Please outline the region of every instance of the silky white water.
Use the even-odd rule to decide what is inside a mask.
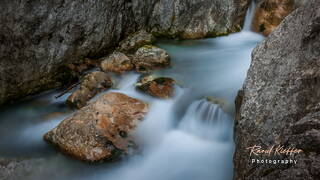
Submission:
[[[253,13],[248,13],[244,30],[241,32],[222,37],[199,40],[177,41],[171,40],[158,42],[158,46],[167,50],[172,59],[172,68],[158,71],[155,74],[174,78],[178,83],[175,89],[175,96],[168,100],[160,100],[146,95],[135,90],[134,85],[140,76],[135,73],[129,73],[117,78],[116,89],[111,89],[148,102],[151,108],[145,119],[139,126],[134,134],[141,151],[117,163],[86,164],[66,157],[57,152],[42,140],[42,135],[54,127],[62,120],[73,113],[63,104],[67,95],[59,99],[54,99],[55,93],[51,93],[30,99],[22,103],[0,110],[0,157],[15,158],[44,159],[43,163],[34,166],[34,170],[26,179],[41,179],[54,180],[58,179],[93,180],[223,180],[233,179],[233,154],[234,150],[233,133],[234,100],[237,92],[241,87],[250,64],[250,55],[252,50],[263,37],[250,31],[250,23]]]

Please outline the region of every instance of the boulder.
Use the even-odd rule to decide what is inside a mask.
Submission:
[[[284,18],[294,10],[298,5],[299,4],[294,1],[296,0],[264,0],[257,4],[258,5],[256,9],[253,21],[253,23],[252,27],[255,32],[259,32],[265,35],[266,36],[270,34],[281,22]]]
[[[86,105],[88,101],[92,98],[98,93],[109,88],[113,85],[111,78],[105,73],[100,71],[95,71],[86,75],[80,85],[79,89],[78,89],[69,96],[66,103],[72,107],[80,108]]]
[[[122,40],[130,34],[142,29],[152,32],[160,36],[187,38],[197,38],[220,35],[240,30],[250,0],[188,0],[184,1],[168,0],[133,0],[112,0],[80,1],[75,0],[35,1],[23,1],[1,0],[0,5],[0,92],[0,104],[14,100],[49,89],[62,86],[69,75],[64,66],[73,63],[84,57],[101,57],[106,54],[108,49],[115,47]]]
[[[290,180],[294,179],[299,180],[311,180],[320,178],[320,156],[319,152],[320,146],[320,90],[320,1],[316,0],[310,0],[304,5],[300,7],[292,13],[261,43],[255,48],[252,54],[252,61],[243,89],[239,94],[237,102],[237,110],[235,130],[235,136],[236,150],[234,158],[235,172],[235,179],[246,179],[253,180],[257,179],[266,180],[273,179]],[[254,155],[250,157],[250,153],[247,148],[255,145],[261,146],[265,149],[275,146],[282,145],[287,148],[294,148],[301,149],[303,152],[294,156],[278,155],[266,156],[260,155],[258,156]],[[263,164],[251,163],[251,158],[262,159],[292,159],[297,160],[297,164],[280,164],[276,165],[265,163]]]
[[[120,42],[119,46],[119,50],[126,53],[133,53],[139,48],[145,45],[150,45],[155,42],[155,37],[151,34],[145,31],[146,30],[141,30],[129,36],[124,40]]]
[[[182,1],[172,0],[150,1],[154,5],[146,7],[146,8],[142,6],[146,3],[143,1],[136,1],[133,5],[135,17],[141,18],[139,15],[145,11],[147,15],[143,17],[144,21],[147,22],[147,30],[157,36],[182,39],[197,39],[207,37],[214,37],[228,34],[232,32],[240,31],[243,24],[247,9],[251,0],[186,0]]]
[[[131,134],[132,132],[140,121],[148,111],[148,104],[139,100],[120,93],[111,92],[101,96],[98,100],[84,107],[75,113],[70,117],[65,119],[56,127],[44,135],[44,139],[58,147],[59,150],[71,156],[81,160],[94,162],[94,161],[118,159],[119,155],[125,154],[129,147],[135,145]]]
[[[171,78],[165,77],[161,77],[155,78],[151,76],[146,76],[142,78],[141,78],[137,84],[136,85],[137,89],[138,89],[152,96],[160,98],[169,98],[173,96],[174,88],[175,81]]]
[[[142,73],[147,73],[157,69],[165,68],[170,66],[170,58],[167,52],[164,50],[155,46],[147,45],[138,49],[135,54],[133,59],[133,63],[135,66],[137,72]]]
[[[122,74],[123,72],[130,71],[134,69],[134,66],[129,58],[124,54],[116,51],[107,57],[102,59],[101,65],[101,69],[105,72],[112,72],[118,74]]]

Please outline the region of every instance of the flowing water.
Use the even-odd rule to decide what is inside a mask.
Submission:
[[[68,94],[58,99],[53,98],[58,92],[47,93],[24,101],[24,102],[0,109],[0,157],[9,158],[36,159],[43,160],[34,164],[32,172],[22,178],[35,180],[39,179],[98,180],[225,180],[233,178],[233,165],[232,160],[234,151],[233,132],[234,100],[237,92],[241,87],[250,64],[250,55],[252,50],[264,37],[249,31],[252,14],[248,12],[244,30],[227,36],[210,39],[182,41],[167,40],[159,42],[158,46],[166,49],[172,58],[172,67],[155,73],[160,76],[172,77],[178,82],[174,98],[167,100],[160,100],[135,91],[134,84],[140,76],[134,73],[129,73],[119,78],[116,91],[135,97],[150,103],[151,109],[144,121],[140,124],[135,133],[139,146],[142,150],[139,154],[135,154],[117,163],[86,164],[66,157],[57,152],[49,145],[42,140],[42,135],[54,127],[61,121],[73,113],[63,104]]]

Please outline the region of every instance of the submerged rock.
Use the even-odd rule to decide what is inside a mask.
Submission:
[[[86,161],[95,161],[116,159],[122,154],[126,152],[131,145],[134,145],[133,139],[131,133],[140,121],[148,111],[148,104],[139,100],[120,93],[115,93],[111,92],[101,96],[98,100],[84,107],[68,118],[64,120],[55,128],[44,135],[45,140],[57,146],[59,150],[75,158]]]
[[[259,3],[254,16],[253,23],[253,30],[257,32],[260,32],[266,36],[270,34],[281,22],[282,20],[296,8],[298,3],[295,3],[295,0],[264,0]]]
[[[35,174],[36,174],[39,169],[35,167],[40,167],[45,163],[45,159],[8,159],[0,158],[0,179],[3,180],[12,180],[27,179],[31,179],[31,177]]]
[[[136,85],[137,88],[142,91],[149,94],[149,95],[154,96],[160,98],[169,98],[173,96],[174,88],[175,81],[171,78],[165,77],[161,77],[155,78],[151,76],[146,76],[142,78],[141,78],[137,84]]]
[[[143,73],[147,73],[157,69],[169,67],[170,65],[170,58],[167,52],[164,50],[155,46],[147,45],[138,49],[134,56],[133,62],[135,66],[137,72]]]
[[[125,54],[116,51],[107,57],[102,60],[101,65],[101,69],[106,72],[111,72],[119,74],[122,74],[123,72],[130,71],[134,69],[134,66],[129,58]]]
[[[69,96],[67,100],[67,104],[73,107],[80,108],[86,105],[89,100],[95,96],[95,95],[103,90],[110,88],[113,84],[111,78],[105,73],[100,71],[96,71],[86,75],[80,85],[79,89],[78,89]]]
[[[155,42],[155,37],[151,34],[145,31],[146,30],[141,30],[131,35],[127,38],[119,43],[119,50],[126,53],[133,53],[139,48],[145,45],[150,45]]]
[[[252,62],[242,92],[240,92],[237,102],[236,129],[236,136],[235,140],[236,146],[236,150],[234,158],[235,170],[235,179],[258,179],[265,180],[274,179],[289,180],[296,179],[311,180],[320,178],[320,156],[319,152],[320,146],[320,90],[320,1],[316,0],[311,0],[292,13],[281,23],[277,29],[273,32],[261,43],[254,50],[252,56]],[[275,146],[282,145],[286,148],[295,148],[300,149],[304,152],[294,156],[285,155],[259,156],[251,155],[247,148],[255,145],[261,146],[265,149]],[[263,163],[250,163],[253,158],[258,159],[297,160],[297,164],[280,164],[276,165]]]

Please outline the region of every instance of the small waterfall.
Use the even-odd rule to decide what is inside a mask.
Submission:
[[[221,142],[232,142],[233,130],[232,132],[233,126],[233,122],[231,118],[216,104],[214,104],[206,100],[202,99],[194,102],[190,105],[188,109],[179,126],[179,129],[200,137],[204,139],[214,140]]]
[[[243,31],[251,31],[251,27],[255,11],[256,5],[255,0],[252,0],[252,1],[247,11],[244,24],[242,32]]]

